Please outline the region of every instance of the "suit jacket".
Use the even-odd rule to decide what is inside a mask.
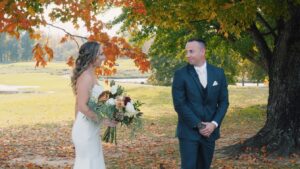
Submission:
[[[227,84],[225,76],[223,69],[207,64],[207,78],[206,97],[204,94],[202,89],[201,91],[200,81],[197,73],[193,65],[188,64],[175,72],[173,80],[172,89],[173,102],[175,110],[178,115],[178,122],[176,134],[179,138],[182,138],[191,140],[195,140],[206,139],[204,140],[214,141],[220,137],[220,127],[223,119],[227,110],[229,104],[228,99],[228,93]],[[209,138],[205,138],[204,136],[200,135],[196,127],[199,122],[210,122],[215,120],[218,124],[218,128],[216,128]]]

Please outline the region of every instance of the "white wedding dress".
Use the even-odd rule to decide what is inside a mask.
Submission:
[[[105,169],[104,155],[103,154],[101,140],[99,135],[100,133],[100,124],[96,124],[96,123],[86,118],[84,114],[80,112],[78,112],[77,116],[72,129],[72,138],[75,148],[75,153],[76,157],[75,158],[74,169]],[[95,95],[95,93],[99,93],[100,94],[102,92],[97,92],[95,91],[100,91],[101,86],[97,85],[95,85],[92,90],[92,95]]]

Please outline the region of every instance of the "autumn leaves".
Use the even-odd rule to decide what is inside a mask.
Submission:
[[[18,38],[21,31],[29,31],[31,39],[39,40],[42,36],[38,31],[39,27],[47,25],[57,29],[60,29],[67,34],[61,39],[61,43],[71,40],[76,42],[78,44],[76,37],[99,42],[104,48],[104,53],[108,59],[104,63],[104,65],[98,68],[96,73],[99,75],[110,75],[116,73],[116,69],[114,66],[117,58],[122,57],[128,57],[134,60],[134,62],[141,72],[146,72],[150,67],[150,63],[147,59],[146,55],[141,51],[141,49],[130,44],[123,37],[110,37],[103,29],[109,27],[96,16],[102,13],[111,6],[131,8],[135,13],[144,14],[146,11],[142,2],[132,0],[103,0],[93,1],[89,0],[83,1],[67,1],[57,0],[53,1],[49,0],[28,1],[24,0],[14,2],[7,0],[0,1],[1,14],[0,12],[0,32],[6,32]],[[52,60],[55,54],[47,42],[44,44],[38,43],[34,46],[32,51],[34,60],[36,61],[36,66],[46,66],[48,62]],[[64,22],[71,22],[76,30],[81,26],[85,27],[89,34],[87,37],[72,35],[69,30],[57,27],[45,19],[45,11],[51,9],[49,15],[51,22],[59,21]],[[70,56],[66,62],[70,66],[74,65],[74,56]]]

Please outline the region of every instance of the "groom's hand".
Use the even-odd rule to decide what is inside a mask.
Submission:
[[[204,136],[207,137],[209,137],[214,130],[215,130],[216,126],[216,125],[210,122],[203,122],[201,123],[207,126],[203,129],[199,130],[199,133]]]

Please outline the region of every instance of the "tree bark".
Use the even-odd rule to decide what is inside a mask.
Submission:
[[[277,44],[273,52],[272,57],[269,62],[269,94],[267,110],[267,119],[265,125],[254,137],[250,138],[243,143],[242,148],[249,147],[262,148],[262,147],[266,148],[267,152],[273,155],[287,156],[293,153],[300,153],[300,7],[293,8],[292,14],[289,20],[285,22],[283,30],[279,32]]]

